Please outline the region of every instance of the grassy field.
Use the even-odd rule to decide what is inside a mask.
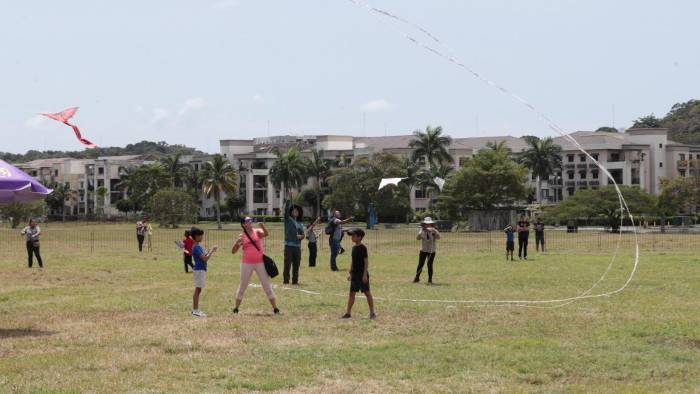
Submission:
[[[237,287],[239,257],[226,253],[235,231],[209,232],[209,241],[226,247],[211,262],[201,307],[209,316],[200,320],[190,316],[192,276],[184,273],[180,255],[172,243],[179,231],[155,229],[153,251],[139,254],[129,226],[46,226],[42,249],[46,266],[43,270],[27,269],[20,238],[11,230],[2,230],[3,257],[0,266],[0,392],[210,392],[268,390],[307,392],[423,392],[515,391],[618,392],[697,391],[700,386],[700,260],[689,239],[666,239],[679,247],[653,251],[645,244],[638,272],[628,289],[618,295],[579,302],[551,309],[400,301],[395,299],[471,300],[496,299],[551,299],[576,295],[589,288],[608,267],[614,245],[593,234],[552,235],[551,253],[532,253],[529,261],[507,263],[501,254],[501,234],[448,235],[436,263],[436,286],[412,283],[418,244],[407,234],[376,232],[368,236],[373,293],[377,296],[377,321],[368,320],[366,302],[359,298],[351,321],[341,321],[348,286],[343,273],[329,272],[327,249],[322,249],[316,269],[302,264],[300,287],[285,289],[274,279],[282,316],[273,316],[260,288],[249,288],[240,315],[231,315],[233,294]],[[617,289],[625,280],[633,262],[628,238],[608,275],[595,292]],[[281,264],[278,229],[268,246]],[[341,269],[348,268],[349,256],[340,257]],[[297,289],[315,291],[322,295],[305,294]],[[492,252],[484,244],[490,235]]]

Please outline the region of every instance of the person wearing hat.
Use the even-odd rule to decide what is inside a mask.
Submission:
[[[303,211],[301,207],[292,203],[292,192],[289,190],[284,206],[284,221],[285,225],[284,252],[284,260],[283,283],[289,284],[291,269],[291,276],[292,284],[298,284],[300,263],[301,259],[301,240],[304,239],[304,226],[300,223]]]
[[[419,261],[415,277],[413,282],[416,283],[420,282],[420,277],[424,265],[427,259],[428,271],[428,283],[432,285],[433,269],[433,264],[436,252],[436,241],[440,238],[440,234],[435,227],[435,223],[431,217],[425,217],[421,224],[421,228],[416,238],[416,239],[421,241],[421,250],[419,254]]]
[[[146,233],[148,229],[148,218],[143,216],[142,220],[141,220],[136,223],[136,232],[139,252],[142,252]]]

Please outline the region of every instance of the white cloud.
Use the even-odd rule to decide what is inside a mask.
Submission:
[[[380,112],[389,110],[393,107],[387,100],[383,99],[377,99],[369,101],[362,106],[362,112]]]
[[[153,124],[157,123],[169,117],[170,115],[170,111],[164,108],[157,108],[153,109],[152,117],[150,122]]]
[[[49,119],[44,116],[38,114],[26,120],[25,119],[24,126],[25,128],[31,130],[38,130],[44,128],[49,120]]]
[[[239,4],[238,0],[218,0],[220,1],[216,1],[213,5],[213,8],[217,10],[228,10],[233,8],[239,5]]]
[[[263,97],[259,94],[257,94],[253,96],[252,101],[255,103],[262,103],[264,101]]]
[[[195,98],[190,98],[185,101],[182,106],[177,115],[178,117],[182,117],[184,115],[188,112],[199,109],[203,108],[206,104],[205,100],[199,96]]]

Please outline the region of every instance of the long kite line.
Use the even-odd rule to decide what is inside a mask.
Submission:
[[[483,76],[459,60],[454,56],[448,55],[414,37],[401,33],[405,38],[414,44],[466,71],[476,78],[510,97],[526,107],[532,112],[552,130],[569,141],[592,161],[611,181],[618,195],[621,211],[625,211],[631,222],[635,241],[635,252],[634,263],[629,275],[623,285],[615,290],[597,294],[591,294],[594,289],[603,281],[611,269],[618,255],[621,239],[620,234],[615,252],[608,267],[599,279],[588,289],[577,296],[548,300],[428,300],[406,299],[392,299],[399,301],[428,302],[436,302],[491,305],[496,304],[523,306],[531,306],[531,304],[558,304],[549,307],[559,307],[578,300],[605,297],[622,292],[627,287],[634,277],[639,263],[639,244],[638,235],[633,216],[618,185],[608,170],[599,163],[589,152],[584,149],[574,137],[567,133],[548,116],[526,100],[508,89]],[[367,11],[373,15],[385,18],[389,18],[417,30],[448,51],[454,53],[444,43],[428,30],[418,24],[409,21],[393,13],[367,5],[358,0],[347,0],[351,3]]]

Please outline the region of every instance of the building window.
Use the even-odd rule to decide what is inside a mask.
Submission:
[[[662,149],[663,148],[663,144],[660,143],[659,145],[659,149]]]
[[[679,160],[681,161],[685,161],[686,159],[685,160],[685,155],[686,154],[682,153],[680,154],[679,155]]]
[[[104,167],[98,167],[98,175],[103,175],[104,173]]]
[[[574,156],[573,154],[569,154],[568,156],[567,154],[567,161],[571,163],[572,162],[574,162]]]
[[[586,155],[584,154],[580,154],[579,157],[580,162],[585,162],[586,160]]]
[[[459,166],[461,167],[467,162],[468,158],[469,157],[460,157],[459,160]]]
[[[572,180],[574,179],[574,171],[568,171],[567,174],[568,179],[567,177],[567,179]]]
[[[663,168],[663,162],[659,162],[659,167],[662,168]]]
[[[416,188],[415,190],[415,194],[414,194],[416,199],[422,199],[427,198],[427,194],[424,188],[420,187],[422,188]]]
[[[684,169],[679,169],[679,174],[681,177],[685,177],[686,175],[686,170]]]
[[[80,189],[84,189],[84,181],[80,181]]]
[[[194,164],[194,168],[195,172],[199,171],[199,164]]]
[[[533,172],[531,175],[531,179],[532,181],[536,181],[537,179],[537,177],[535,173]]]
[[[280,198],[280,190],[275,190],[275,198],[278,199]]]
[[[57,178],[59,171],[58,170],[54,170],[54,176],[56,176]]]
[[[575,188],[571,187],[569,187],[568,189],[567,187],[567,192],[568,196],[573,196],[575,192]]]
[[[611,169],[609,172],[612,177],[616,183],[620,185],[623,184],[623,170],[621,169]]]
[[[617,162],[620,161],[621,157],[619,152],[611,152],[610,154],[609,161],[613,162]]]
[[[599,177],[599,171],[597,170],[593,170],[592,173],[592,179],[598,179]]]
[[[253,169],[267,169],[267,165],[266,161],[262,160],[256,160],[252,162],[251,167]]]
[[[586,179],[587,173],[585,170],[581,170],[583,171],[579,171],[579,178],[582,179]]]
[[[268,203],[267,195],[267,191],[265,190],[254,190],[253,201],[255,203]]]
[[[590,156],[592,156],[594,160],[598,161],[599,155],[598,153],[594,153]]]
[[[104,180],[102,179],[98,179],[97,184],[98,187],[103,187],[104,185]]]

